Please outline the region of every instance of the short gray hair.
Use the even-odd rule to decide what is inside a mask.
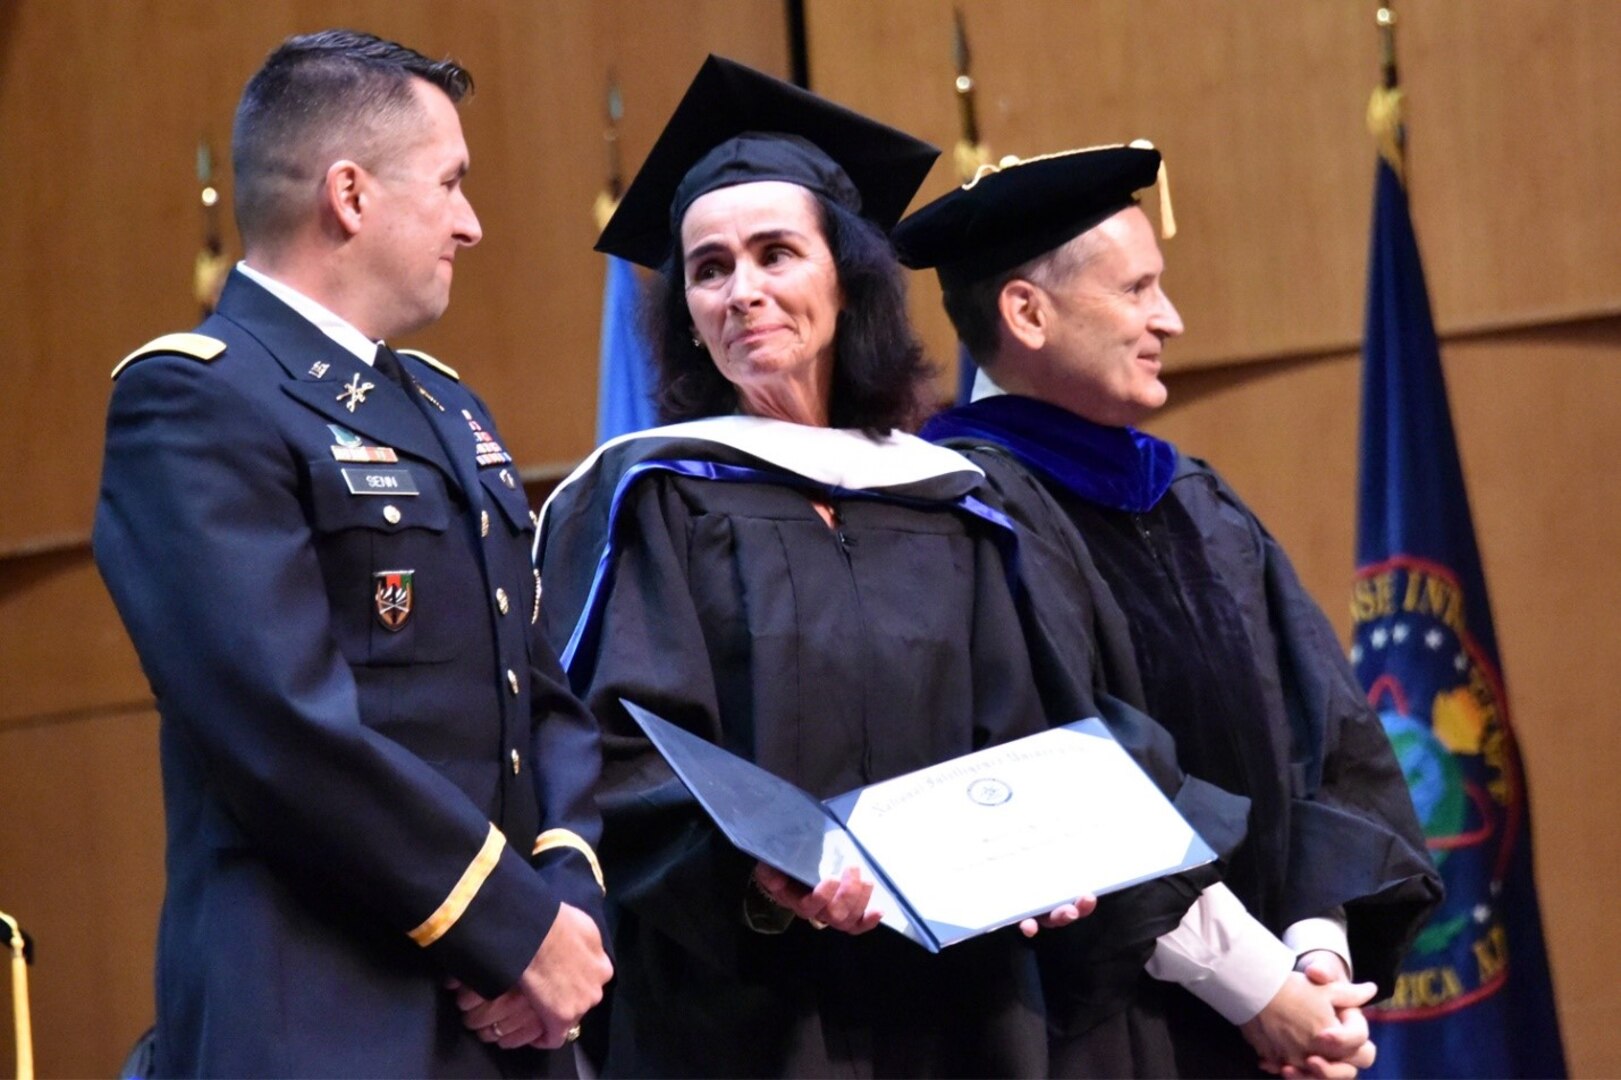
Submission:
[[[943,288],[943,304],[960,340],[976,364],[982,367],[993,366],[999,348],[1001,329],[1000,296],[1004,287],[1015,279],[1026,280],[1048,291],[1064,286],[1098,254],[1100,243],[1095,228],[1084,231],[1068,241],[1005,272],[961,286]]]

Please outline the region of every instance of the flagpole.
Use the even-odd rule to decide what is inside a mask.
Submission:
[[[1405,128],[1403,112],[1403,94],[1399,83],[1395,37],[1397,18],[1392,4],[1387,0],[1376,11],[1375,22],[1380,34],[1380,83],[1373,92],[1368,106],[1367,119],[1369,130],[1376,140],[1379,151],[1405,185]]]
[[[976,87],[971,71],[971,53],[964,19],[960,6],[953,9],[954,18],[953,53],[955,76],[953,84],[958,103],[960,136],[954,151],[954,159],[960,179],[964,182],[972,180],[980,167],[990,161],[989,150],[981,140],[975,99]]]
[[[604,99],[605,121],[603,136],[607,160],[605,183],[595,202],[593,210],[598,230],[603,229],[613,214],[623,193],[623,179],[618,128],[623,115],[623,100],[614,70],[610,68],[608,72]]]
[[[16,1077],[20,1080],[33,1080],[34,1071],[27,973],[27,942],[16,919],[0,910],[0,924],[7,929],[11,954],[11,965],[16,1057]]]
[[[199,138],[196,154],[196,171],[202,220],[202,244],[194,264],[194,295],[204,319],[212,314],[229,268],[229,260],[225,255],[220,223],[219,194],[214,182],[213,149],[205,134]]]
[[[610,254],[605,263],[599,358],[596,437],[599,443],[625,433],[654,426],[658,420],[654,404],[654,366],[651,353],[640,331],[641,288],[635,269],[624,260]],[[622,94],[614,70],[608,69],[604,100],[606,176],[593,208],[598,231],[604,229],[618,207],[624,188],[619,129],[624,110]]]
[[[971,52],[964,17],[960,7],[953,7],[953,63],[955,71],[953,86],[958,105],[959,119],[959,138],[955,146],[953,156],[959,180],[964,183],[972,181],[982,168],[991,162],[990,151],[981,139],[977,114],[976,85],[971,72]],[[969,404],[978,375],[978,369],[966,349],[958,345],[958,380],[956,405]]]

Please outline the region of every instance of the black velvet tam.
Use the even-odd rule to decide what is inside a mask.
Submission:
[[[596,249],[656,269],[668,258],[684,212],[699,196],[722,187],[768,180],[792,182],[826,197],[889,230],[901,216],[940,152],[936,147],[737,62],[711,55],[703,64],[597,242]]]
[[[903,263],[915,269],[936,268],[943,284],[958,287],[1001,274],[1058,247],[1133,202],[1135,192],[1155,183],[1162,155],[1144,144],[1067,151],[1024,160],[1008,160],[913,213],[894,230],[893,238]]]

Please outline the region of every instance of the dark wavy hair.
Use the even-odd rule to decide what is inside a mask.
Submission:
[[[908,319],[904,277],[888,239],[874,224],[812,192],[845,302],[836,321],[829,421],[833,427],[861,429],[874,436],[893,428],[911,430],[921,420],[927,408],[925,390],[934,372]],[[738,407],[737,391],[720,373],[705,347],[692,344],[691,317],[686,303],[681,242],[676,236],[670,256],[648,296],[643,320],[658,363],[656,398],[661,421],[671,423],[728,414]]]

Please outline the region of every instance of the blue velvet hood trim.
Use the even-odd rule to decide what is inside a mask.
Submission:
[[[1101,426],[1061,408],[1033,398],[1004,393],[941,413],[924,426],[921,435],[932,442],[969,440],[993,443],[1008,450],[1027,466],[1081,498],[1110,508],[1140,513],[1152,509],[1168,490],[1176,468],[1177,450],[1172,444],[1134,429]]]

